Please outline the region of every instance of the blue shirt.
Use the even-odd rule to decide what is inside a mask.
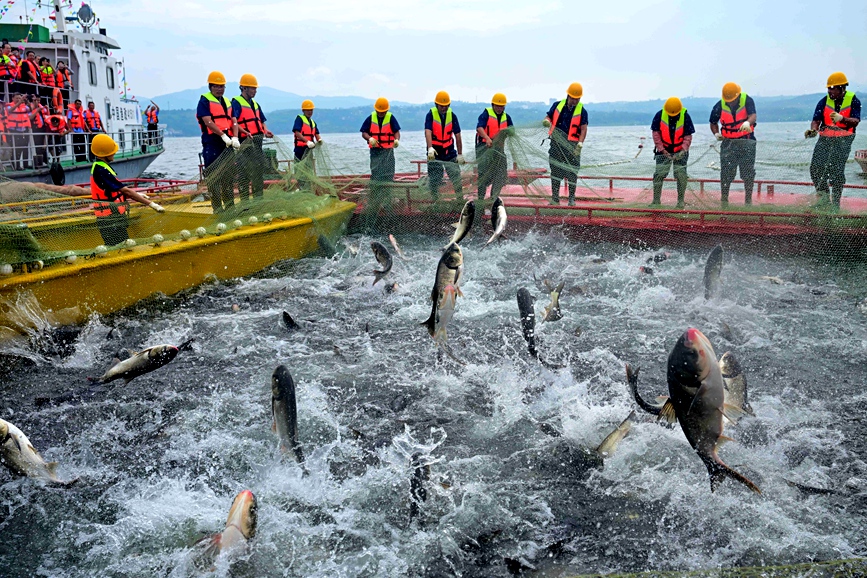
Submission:
[[[368,115],[365,119],[361,127],[360,132],[365,133],[365,132],[369,133],[371,126],[371,115]],[[401,130],[398,122],[395,115],[392,114],[390,122],[391,129],[395,134]]]
[[[234,97],[231,101],[231,116],[235,118],[239,118],[241,113],[241,105]],[[263,123],[267,121],[267,119],[263,111],[259,107],[259,114],[260,118]],[[254,104],[258,106],[252,98],[247,101],[252,105]],[[197,117],[198,115],[198,109],[197,111]]]
[[[826,104],[826,97],[820,100],[816,106],[812,120],[823,124],[824,116],[824,111]],[[850,109],[850,118],[856,118],[860,120],[861,110],[861,103],[857,96],[853,96]],[[835,111],[839,112],[842,104],[842,97],[840,102],[834,102],[834,107]],[[853,135],[856,127],[852,127]]]
[[[487,107],[480,115],[478,118],[477,129],[480,128],[487,129],[487,125],[489,117]],[[506,115],[507,127],[513,126],[512,119],[508,113],[503,113]],[[484,139],[480,138],[477,133],[476,138],[476,143],[480,144],[485,142]]]
[[[68,127],[69,125],[71,129],[71,132],[76,133],[83,133],[85,129],[81,128],[71,128],[71,123],[68,123]],[[67,119],[71,120],[73,117],[73,113],[71,109],[67,111]],[[83,118],[83,111],[80,111],[80,113]]]
[[[110,193],[114,193],[126,186],[122,183],[104,167],[98,165],[93,168],[92,174],[95,184],[101,189]]]
[[[709,120],[709,124],[717,124],[720,122],[722,111],[722,100],[716,102],[716,103],[712,109]],[[756,110],[754,100],[747,94],[745,101],[746,112],[748,117],[751,115],[756,114]],[[756,140],[753,133],[749,133],[749,136],[739,140]],[[731,112],[735,112],[733,108]]]
[[[202,95],[198,103],[196,113],[197,120],[205,116],[211,116],[210,101]],[[214,134],[206,134],[204,131],[201,138],[203,145],[211,145],[222,146],[221,139],[220,137]],[[233,105],[230,109],[229,114],[233,114],[234,108]]]
[[[556,128],[568,135],[570,126],[572,121],[573,111],[574,107],[569,107],[568,101],[564,106],[556,124]],[[580,126],[588,125],[588,116],[586,108],[582,107]],[[547,117],[553,120],[555,113],[560,101],[558,101],[553,103],[547,114]]]

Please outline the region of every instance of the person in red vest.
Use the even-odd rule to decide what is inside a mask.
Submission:
[[[19,65],[19,72],[18,87],[17,91],[23,94],[39,94],[39,86],[41,83],[41,72],[37,63],[34,51],[28,50],[26,53],[26,59],[21,61]]]
[[[39,168],[47,163],[47,149],[46,144],[49,137],[47,124],[48,110],[41,102],[38,96],[31,94],[29,106],[32,111],[32,132],[34,148],[34,168]]]
[[[126,241],[128,237],[128,229],[129,199],[137,201],[160,213],[164,212],[164,208],[146,197],[121,183],[111,165],[119,146],[109,135],[97,134],[91,144],[91,152],[96,159],[91,168],[90,187],[94,213],[100,233],[106,245],[113,246]]]
[[[15,92],[11,104],[6,106],[6,129],[8,134],[12,136],[12,145],[13,149],[12,160],[18,171],[30,169],[30,141],[31,125],[33,118],[37,113],[31,110],[27,103],[23,94]]]
[[[74,89],[73,87],[71,78],[72,72],[66,65],[65,61],[58,60],[55,73],[56,77],[56,86],[61,89],[62,96],[65,102],[70,100],[70,91]]]
[[[198,102],[196,116],[202,132],[202,155],[207,185],[214,213],[218,214],[234,206],[234,173],[235,169],[234,156],[230,156],[225,150],[230,147],[236,150],[240,148],[240,142],[238,138],[239,130],[237,123],[231,115],[231,103],[224,97],[226,80],[224,75],[218,71],[212,71],[208,77],[209,92],[201,96]]]
[[[568,86],[566,99],[553,103],[542,125],[548,127],[550,140],[549,159],[552,196],[551,205],[559,205],[559,193],[562,180],[566,180],[568,192],[568,205],[575,205],[575,196],[577,184],[577,174],[580,167],[580,155],[587,133],[588,115],[580,100],[583,95],[583,86],[576,82]]]
[[[722,207],[727,207],[730,187],[740,168],[740,178],[744,181],[745,205],[751,205],[755,173],[756,143],[754,132],[757,118],[755,104],[752,98],[742,91],[740,86],[732,81],[723,86],[721,100],[714,105],[710,115],[710,129],[720,143],[720,171],[721,203]]]
[[[827,78],[827,97],[820,100],[815,109],[810,129],[805,132],[805,138],[819,137],[813,152],[810,168],[811,179],[816,189],[819,206],[827,206],[829,202],[832,211],[839,211],[843,188],[846,181],[845,168],[855,136],[856,128],[860,122],[861,104],[854,92],[847,90],[849,84],[846,75],[841,72],[834,72]],[[829,187],[831,196],[829,200]]]
[[[388,185],[393,182],[395,173],[395,161],[394,150],[400,146],[400,125],[395,117],[390,111],[389,101],[385,97],[380,97],[375,101],[373,113],[365,119],[360,130],[362,138],[367,142],[369,148],[371,173],[366,222],[362,225],[364,229],[371,230],[378,228],[379,211],[383,210],[387,213],[391,213],[391,191]]]
[[[0,82],[6,82],[10,83],[16,81],[18,71],[17,64],[13,62],[10,56],[11,52],[11,46],[7,43],[3,43],[2,48],[0,51]]]
[[[105,131],[99,112],[95,110],[95,103],[92,101],[88,101],[87,109],[82,112],[83,120],[84,118],[85,129],[88,133],[87,137],[88,147],[89,149],[95,134],[104,133]],[[91,152],[90,159],[93,162],[93,157]]]
[[[158,116],[160,110],[158,105],[152,101],[150,101],[150,105],[145,109],[145,116],[147,124],[148,136],[148,141],[149,145],[159,145],[157,141],[159,126],[158,127],[159,120]]]
[[[429,110],[425,118],[425,138],[427,146],[428,171],[429,185],[432,199],[435,203],[439,198],[439,189],[442,183],[444,170],[448,175],[457,199],[463,199],[463,184],[459,165],[464,164],[463,149],[460,124],[457,116],[450,107],[450,95],[445,91],[440,91],[435,95],[434,107]]]
[[[677,208],[683,208],[685,204],[685,193],[688,182],[687,166],[688,158],[688,153],[695,130],[691,118],[682,104],[681,100],[676,97],[670,97],[666,101],[662,110],[656,113],[651,124],[652,137],[655,145],[654,155],[656,167],[653,179],[653,199],[652,206],[657,206],[661,204],[661,195],[664,180],[673,168],[674,176],[677,182]]]
[[[265,161],[262,145],[264,137],[272,138],[273,134],[265,126],[266,118],[259,105],[254,101],[259,83],[253,74],[242,74],[239,84],[240,95],[232,99],[232,116],[236,121],[240,134],[240,144],[250,142],[239,151],[237,162],[238,183],[239,199],[243,202],[249,200],[251,185],[253,198],[263,198],[263,181]]]
[[[294,148],[295,166],[295,173],[298,189],[303,189],[307,187],[308,181],[305,177],[305,173],[313,172],[313,148],[321,144],[322,140],[318,126],[313,117],[315,106],[312,100],[304,100],[301,104],[302,114],[297,115],[293,125],[293,134],[295,138]],[[306,159],[306,163],[300,164]]]
[[[69,129],[73,137],[73,150],[75,162],[85,162],[87,159],[87,140],[86,129],[81,100],[77,98],[73,103],[69,105],[67,112],[67,118]]]
[[[0,161],[4,162],[8,161],[11,157],[12,152],[10,146],[7,130],[6,103],[0,100]]]
[[[47,140],[48,151],[54,158],[58,158],[65,154],[67,149],[65,141],[65,135],[69,133],[68,123],[65,117],[61,114],[54,114],[48,116],[46,125],[49,132],[51,133]]]
[[[477,135],[475,145],[476,157],[478,164],[478,200],[484,200],[488,185],[491,186],[491,201],[496,200],[507,181],[507,160],[504,150],[505,138],[514,132],[512,119],[505,111],[507,100],[505,95],[497,92],[492,98],[491,105],[482,112],[478,119],[476,131]],[[482,206],[478,207],[476,211],[483,210]]]
[[[49,102],[51,98],[53,89],[56,87],[56,73],[54,69],[51,65],[50,59],[43,57],[38,60],[41,76],[40,80],[39,95],[43,98],[45,102]]]

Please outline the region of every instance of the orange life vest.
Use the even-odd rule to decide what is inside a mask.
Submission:
[[[49,131],[57,133],[61,133],[65,131],[67,127],[67,122],[65,117],[59,114],[51,115],[46,118],[46,123]],[[52,119],[59,119],[56,125],[52,123]]]
[[[573,110],[571,121],[567,135],[568,141],[574,142],[578,142],[580,138],[582,113],[583,109],[583,103],[577,102]],[[560,115],[567,102],[565,99],[560,102],[555,110],[549,131],[549,137],[553,134],[559,120]]]
[[[65,82],[70,84],[69,85],[68,89],[72,90],[71,75],[70,71],[67,67],[62,70],[57,69],[55,73],[56,79],[56,86],[62,88]]]
[[[0,80],[6,80],[17,77],[17,70],[15,65],[12,61],[10,57],[5,55],[0,54]]]
[[[684,107],[677,118],[675,129],[672,133],[669,123],[670,117],[664,109],[662,112],[660,124],[660,133],[665,151],[672,147],[672,152],[677,153],[683,149],[684,137],[684,126],[686,110]]]
[[[501,117],[498,118],[492,107],[488,107],[486,110],[488,114],[488,119],[485,131],[489,138],[493,139],[500,131],[505,131],[508,127],[508,118],[504,110]],[[483,139],[477,139],[478,142],[484,142]]]
[[[34,130],[39,130],[39,132],[43,132],[42,130],[45,125],[46,115],[47,117],[48,109],[44,105],[40,104],[35,109],[37,113],[35,117],[32,120]]]
[[[108,170],[113,176],[117,176],[115,172],[107,163],[101,161],[97,161],[92,164],[91,173],[90,184],[92,200],[96,201],[92,206],[96,217],[106,217],[112,215],[113,213],[122,215],[126,213],[129,208],[129,203],[124,201],[120,201],[124,196],[118,192],[109,192],[102,189],[97,185],[93,176],[94,170],[98,165]]]
[[[22,103],[18,105],[7,105],[7,129],[21,132],[31,128],[31,122],[29,116],[31,110],[26,104]]]
[[[87,109],[83,111],[82,115],[87,126],[92,130],[102,130],[103,128],[100,116],[98,112],[94,110]]]
[[[855,93],[850,91],[846,91],[843,98],[839,111],[836,111],[836,103],[830,96],[826,98],[826,102],[823,114],[823,125],[819,134],[826,137],[842,137],[854,134],[855,127],[851,125],[842,123],[834,123],[831,117],[832,112],[837,112],[845,118],[851,118],[851,106]]]
[[[454,141],[453,136],[453,116],[451,108],[448,108],[444,120],[441,118],[440,113],[437,107],[431,108],[432,118],[432,146],[447,149],[451,147]]]
[[[369,134],[379,142],[379,147],[389,149],[394,148],[395,135],[392,129],[391,123],[392,115],[390,112],[386,112],[381,125],[379,123],[378,114],[375,110],[371,116],[371,122]]]
[[[68,111],[70,114],[69,121],[69,125],[70,129],[74,131],[77,129],[84,131],[85,127],[85,123],[81,108],[73,103],[68,107]]]
[[[29,60],[25,59],[20,62],[19,67],[21,69],[27,68],[30,72],[30,78],[27,82],[37,83],[41,83],[41,73],[37,65]]]
[[[51,66],[47,66],[41,70],[42,83],[46,86],[53,87],[57,86],[56,81],[56,76],[54,70]]]
[[[202,96],[208,101],[209,107],[209,115],[219,130],[226,134],[230,134],[233,123],[230,114],[231,107],[229,101],[224,97],[218,100],[214,95],[209,92]],[[198,121],[203,134],[217,134],[205,125],[199,117]]]
[[[240,105],[241,110],[237,120],[239,126],[248,132],[252,136],[264,133],[263,124],[261,118],[261,110],[258,104],[252,99],[248,102],[245,98],[239,96],[232,99]]]
[[[158,124],[158,114],[156,110],[155,109],[151,109],[147,111],[146,112],[147,122],[150,124]]]
[[[746,107],[747,94],[742,92],[734,112],[725,100],[721,99],[720,133],[724,138],[733,139],[738,139],[749,138],[752,133],[740,131],[740,128],[748,118]]]
[[[297,115],[302,121],[301,131],[299,131],[306,140],[302,140],[296,136],[295,143],[295,147],[302,147],[306,146],[306,142],[314,139],[316,131],[316,124],[314,120],[302,114]]]

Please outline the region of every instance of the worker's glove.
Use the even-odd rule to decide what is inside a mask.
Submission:
[[[221,135],[222,142],[223,141],[227,147],[232,146],[232,139],[225,133]]]
[[[831,118],[834,123],[838,123],[842,122],[843,118],[845,118],[844,116],[837,112],[832,112],[830,116],[831,116]]]
[[[583,148],[583,144],[582,142],[578,142],[575,147],[574,152],[575,155],[580,155],[581,152]]]
[[[240,149],[241,144],[238,138],[236,137],[232,137],[231,140],[231,146],[236,150]]]
[[[312,149],[316,146],[314,141],[312,140],[308,140],[306,143],[307,148]]]
[[[546,117],[542,122],[543,126],[547,128],[548,127],[550,127],[552,123],[551,123],[550,119]]]
[[[436,152],[434,148],[433,147],[429,147],[427,151],[427,157],[428,161],[432,161],[434,160],[436,156]]]
[[[723,135],[721,133],[717,133],[716,136],[716,140],[719,141],[723,141],[724,139]]]
[[[818,135],[818,131],[813,129],[809,129],[805,131],[804,135],[807,139],[816,137]]]
[[[462,165],[466,163],[466,162],[462,154],[458,154],[456,158],[456,162],[460,165]]]
[[[374,148],[379,146],[379,144],[378,140],[374,137],[370,137],[368,141],[370,147],[374,147]]]
[[[149,200],[150,197],[146,194],[142,192],[140,192],[139,195],[140,196],[145,199],[148,200]]]
[[[163,207],[155,202],[149,202],[148,206],[159,213],[163,213],[165,210]]]
[[[320,137],[316,142],[316,146],[318,147],[322,145],[323,141],[324,140]]]
[[[752,130],[753,130],[751,125],[748,121],[744,121],[740,127],[739,130],[746,133],[752,132]]]
[[[393,146],[393,148],[398,148],[400,143],[400,141],[399,140],[395,140]]]
[[[672,155],[672,159],[676,161],[681,160],[684,156],[685,152],[684,151],[680,151]]]

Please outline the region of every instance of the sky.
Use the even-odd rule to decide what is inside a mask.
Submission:
[[[829,0],[808,2],[775,0],[733,3],[698,1],[613,0],[598,2],[547,0],[303,0],[92,0],[93,9],[110,35],[121,44],[132,93],[155,96],[204,85],[208,73],[215,68],[225,73],[231,84],[246,71],[258,76],[259,84],[304,95],[353,95],[421,103],[431,101],[438,90],[448,90],[454,100],[487,101],[494,92],[504,92],[510,100],[545,101],[561,97],[571,81],[584,84],[584,102],[634,101],[681,96],[717,96],[726,81],[737,81],[747,93],[764,96],[822,92],[829,73],[842,69],[853,85],[867,85],[867,2]]]

